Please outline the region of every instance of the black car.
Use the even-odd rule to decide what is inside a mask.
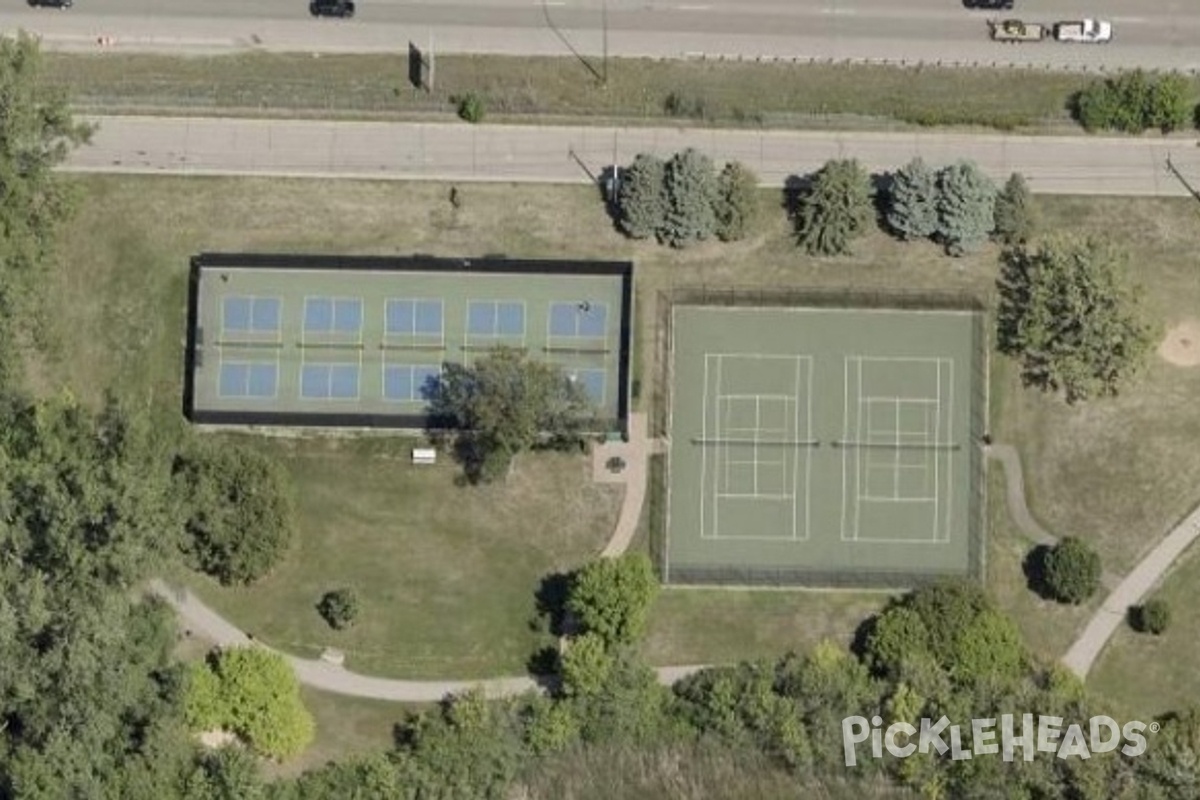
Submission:
[[[963,0],[963,6],[969,9],[994,10],[1012,10],[1014,7],[1014,0]]]
[[[48,7],[57,8],[63,10],[71,8],[73,4],[73,0],[27,0],[29,6],[34,7]]]
[[[353,17],[355,12],[355,3],[351,0],[313,0],[309,5],[310,13],[314,16],[322,16],[348,18]]]

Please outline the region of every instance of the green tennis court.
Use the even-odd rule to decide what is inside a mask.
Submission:
[[[667,525],[663,572],[668,582],[906,584],[926,576],[975,574],[979,558],[978,482],[981,408],[980,316],[978,311],[768,307],[680,305],[672,308]]]
[[[590,262],[470,261],[426,258],[398,259],[208,254],[194,263],[189,352],[189,415],[198,422],[389,427],[424,426],[429,399],[446,363],[467,364],[499,345],[515,348],[558,365],[587,392],[604,427],[616,427],[627,413],[627,361],[631,291],[631,264]]]

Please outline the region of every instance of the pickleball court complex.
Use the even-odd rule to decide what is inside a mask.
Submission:
[[[860,585],[908,585],[940,576],[978,576],[982,568],[982,451],[985,413],[982,311],[967,299],[905,300],[909,307],[861,306],[816,303],[796,305],[748,305],[729,293],[719,305],[679,296],[667,301],[667,450],[665,535],[659,549],[663,578],[669,583]]]

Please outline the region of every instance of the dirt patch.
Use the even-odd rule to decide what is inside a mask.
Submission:
[[[1177,366],[1191,367],[1200,366],[1200,320],[1190,319],[1176,325],[1170,329],[1158,349],[1159,355],[1167,362]]]

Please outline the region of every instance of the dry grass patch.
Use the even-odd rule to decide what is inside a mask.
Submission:
[[[177,113],[382,118],[448,117],[454,113],[453,96],[471,91],[485,96],[489,119],[568,121],[574,119],[660,124],[674,119],[703,124],[824,128],[901,128],[919,125],[978,125],[1041,131],[1080,131],[1065,109],[1069,95],[1090,83],[1089,76],[1027,70],[926,68],[905,69],[880,66],[713,62],[610,58],[608,86],[600,87],[579,62],[571,57],[438,56],[436,90],[431,94],[410,86],[406,55],[329,55],[250,53],[226,56],[176,57],[147,54],[50,54],[46,56],[48,81],[69,88],[79,108],[93,112]]]

